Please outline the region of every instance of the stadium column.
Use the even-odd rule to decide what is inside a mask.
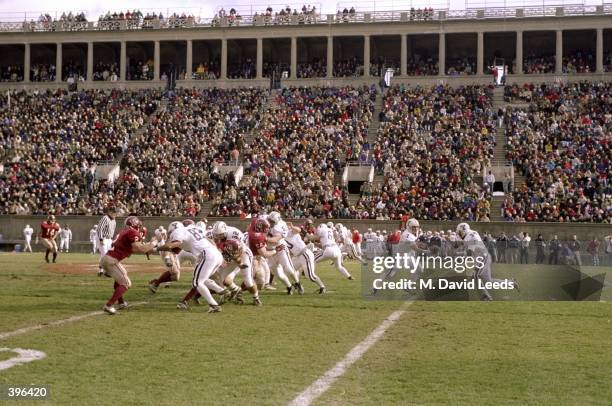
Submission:
[[[30,56],[30,44],[26,43],[24,47],[24,65],[23,69],[24,73],[24,82],[26,83],[30,82],[31,59]]]
[[[126,43],[125,41],[121,41],[120,46],[120,81],[123,81],[122,82],[126,80],[127,58]]]
[[[517,31],[516,36],[517,34],[516,43],[516,59],[515,74],[523,74],[523,32],[521,31]]]
[[[365,34],[364,39],[364,65],[363,63],[364,69],[364,77],[369,77],[370,75],[370,36]]]
[[[186,66],[186,72],[185,79],[188,80],[192,79],[193,59],[193,41],[191,40],[187,40],[187,45]]]
[[[257,38],[257,44],[256,65],[256,78],[260,80],[263,76],[263,42],[262,38]]]
[[[402,33],[401,38],[401,62],[400,75],[403,76],[407,76],[407,35]]]
[[[291,37],[291,71],[290,75],[292,79],[296,79],[297,77],[297,38],[295,37]]]
[[[446,71],[445,66],[445,34],[440,32],[439,37],[439,52],[438,59],[439,71],[438,75],[440,76],[444,76]]]
[[[221,74],[221,79],[227,79],[227,39],[222,39],[221,42],[221,69],[220,76]]]
[[[159,80],[160,78],[160,42],[155,40],[154,45],[154,76],[153,80]]]
[[[478,32],[477,35],[477,75],[483,75],[484,73],[484,33],[482,32]]]
[[[563,51],[563,31],[561,30],[557,30],[556,33],[556,63],[555,72],[556,74],[560,74],[562,73]]]
[[[94,46],[92,41],[88,42],[87,55],[87,71],[86,80],[89,82],[93,81],[93,60]]]
[[[327,61],[326,65],[327,73],[327,78],[332,78],[333,76],[333,36],[328,36],[327,39]]]
[[[62,43],[57,43],[56,45],[57,49],[56,54],[56,82],[62,82]]]
[[[603,35],[603,31],[602,27],[597,29],[596,46],[596,73],[604,73],[603,61],[604,57]]]

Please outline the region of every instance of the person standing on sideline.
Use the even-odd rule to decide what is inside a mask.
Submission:
[[[549,246],[549,255],[548,264],[555,264],[555,265],[559,263],[559,258],[561,247],[561,245],[558,239],[558,235],[554,235],[553,240],[550,241]]]
[[[92,254],[96,253],[98,249],[98,243],[97,228],[98,228],[97,224],[92,227],[89,233],[89,239],[92,244]]]
[[[544,249],[546,245],[546,244],[542,236],[542,234],[538,234],[537,238],[535,239],[536,253],[536,258],[535,263],[538,264],[544,263],[545,259],[545,254]]]
[[[569,247],[571,250],[574,256],[575,261],[577,266],[582,266],[581,255],[580,251],[581,247],[580,243],[577,239],[577,235],[573,235],[572,239],[569,243]]]
[[[522,264],[524,259],[524,263],[527,264],[528,262],[528,251],[531,238],[527,232],[524,232],[521,239],[520,244],[520,261],[518,261]]]
[[[102,259],[111,248],[112,242],[116,227],[116,211],[115,206],[109,205],[106,210],[106,214],[101,218],[97,226],[98,248]],[[102,276],[104,272],[101,265],[98,272],[98,276]]]
[[[32,254],[31,241],[33,233],[33,229],[31,228],[29,224],[27,224],[23,230],[23,234],[25,239],[24,252],[28,251]]]
[[[69,251],[70,242],[72,239],[72,233],[68,225],[65,225],[60,231],[59,236],[60,234],[60,252],[64,252],[68,253]]]
[[[587,251],[591,254],[593,266],[599,266],[600,263],[599,258],[600,246],[600,242],[596,239],[592,239],[589,244],[587,248]]]

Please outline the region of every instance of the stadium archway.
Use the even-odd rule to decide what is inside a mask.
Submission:
[[[296,42],[297,46],[297,62],[298,66],[297,71],[297,78],[326,77],[327,37],[306,37],[304,38],[298,38]]]
[[[154,42],[150,41],[148,42],[127,42],[126,47],[127,59],[126,70],[127,68],[126,77],[127,80],[154,80]]]
[[[160,78],[162,79],[165,77],[169,78],[174,76],[174,80],[178,79],[180,80],[185,79],[186,69],[186,65],[187,45],[186,41],[160,41]]]
[[[100,81],[111,80],[114,74],[119,78],[121,44],[118,42],[95,42],[93,45],[93,81]]]
[[[523,74],[540,73],[551,73],[555,72],[556,36],[554,31],[527,31],[523,33]]]
[[[334,68],[333,76],[337,77],[363,76],[364,38],[361,36],[333,37],[333,50]]]
[[[596,56],[596,40],[597,32],[594,30],[563,30],[563,71],[566,73],[582,73],[595,72]]]
[[[488,32],[484,34],[484,66],[485,72],[490,73],[492,72],[491,68],[496,58],[500,58],[504,60],[510,74],[516,71],[515,67],[516,53],[516,33],[512,32]]]
[[[387,35],[385,36],[372,36],[370,40],[370,75],[377,76],[383,76],[387,68],[393,68],[396,74],[400,74],[401,52],[401,37],[397,35]]]
[[[23,81],[25,76],[23,71],[24,69],[25,46],[21,44],[17,44],[15,45],[0,45],[0,54],[2,57],[0,60],[0,81],[12,82]]]
[[[422,35],[407,35],[407,64],[406,71],[408,76],[434,75],[438,75],[439,49],[439,34],[424,34]]]
[[[227,40],[227,76],[231,79],[252,79],[256,77],[257,39],[236,39],[234,40]]]
[[[608,72],[612,71],[612,29],[603,30],[603,71]]]
[[[446,52],[445,61],[446,73],[449,75],[472,75],[476,74],[477,43],[478,39],[476,33],[457,33],[453,34],[446,34],[445,37],[446,42],[445,47]]]
[[[80,77],[85,78],[87,73],[87,65],[88,43],[62,43],[62,80],[66,81],[69,77],[73,77],[76,81]]]
[[[32,44],[30,49],[31,59],[30,80],[32,81],[39,82],[54,81],[56,73],[57,44]]]
[[[193,52],[193,59],[192,70],[194,79],[214,79],[220,77],[221,59],[221,40],[199,40],[193,42],[192,48]]]
[[[290,69],[291,57],[291,38],[271,38],[269,39],[263,39],[263,77],[270,78],[274,72],[276,75],[280,75],[284,72],[287,72],[287,78],[291,75]]]

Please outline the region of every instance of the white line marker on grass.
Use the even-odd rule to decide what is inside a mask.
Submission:
[[[39,324],[4,333],[0,333],[0,340],[2,340],[34,331],[43,329],[49,327],[60,326],[69,323],[74,322],[88,318],[93,316],[105,314],[103,311],[95,311],[88,313],[82,315],[74,316],[67,318]],[[149,302],[138,302],[130,305],[130,307],[138,306],[143,305]]]
[[[14,348],[0,348],[0,352],[4,352],[8,351],[13,352],[18,354],[17,356],[0,362],[0,370],[8,369],[14,366],[23,364],[42,359],[46,357],[45,353],[41,351],[28,349]]]
[[[289,403],[290,406],[306,406],[310,404],[328,390],[335,381],[345,373],[347,369],[353,365],[358,360],[383,336],[387,329],[400,319],[401,316],[406,312],[406,308],[411,305],[413,301],[403,303],[399,310],[393,312],[362,341],[350,350],[345,357],[314,382]]]

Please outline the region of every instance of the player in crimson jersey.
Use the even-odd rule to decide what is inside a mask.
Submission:
[[[123,298],[124,293],[128,290],[131,285],[126,269],[121,263],[122,260],[129,257],[133,253],[146,253],[155,252],[157,243],[155,239],[150,243],[143,243],[140,230],[141,226],[140,220],[135,216],[129,216],[125,221],[125,227],[119,234],[113,243],[111,249],[100,259],[100,268],[102,268],[105,276],[111,277],[115,280],[114,285],[114,292],[112,296],[103,308],[105,312],[112,315],[116,314],[117,310],[124,309],[128,307],[127,303]],[[113,307],[116,302],[120,303],[117,308]]]
[[[59,224],[54,220],[56,220],[54,215],[49,215],[46,221],[41,223],[40,230],[37,234],[36,238],[36,242],[38,242],[39,236],[42,240],[42,244],[46,247],[45,259],[48,264],[49,262],[49,253],[52,252],[53,254],[53,263],[57,262],[56,261],[58,249],[55,239],[60,229]]]
[[[270,271],[266,259],[276,254],[276,251],[271,251],[267,250],[267,234],[270,228],[270,224],[264,218],[257,218],[252,221],[248,231],[248,245],[254,256],[254,261],[253,265],[255,273],[255,279],[258,289],[275,290],[269,285],[270,281]]]

